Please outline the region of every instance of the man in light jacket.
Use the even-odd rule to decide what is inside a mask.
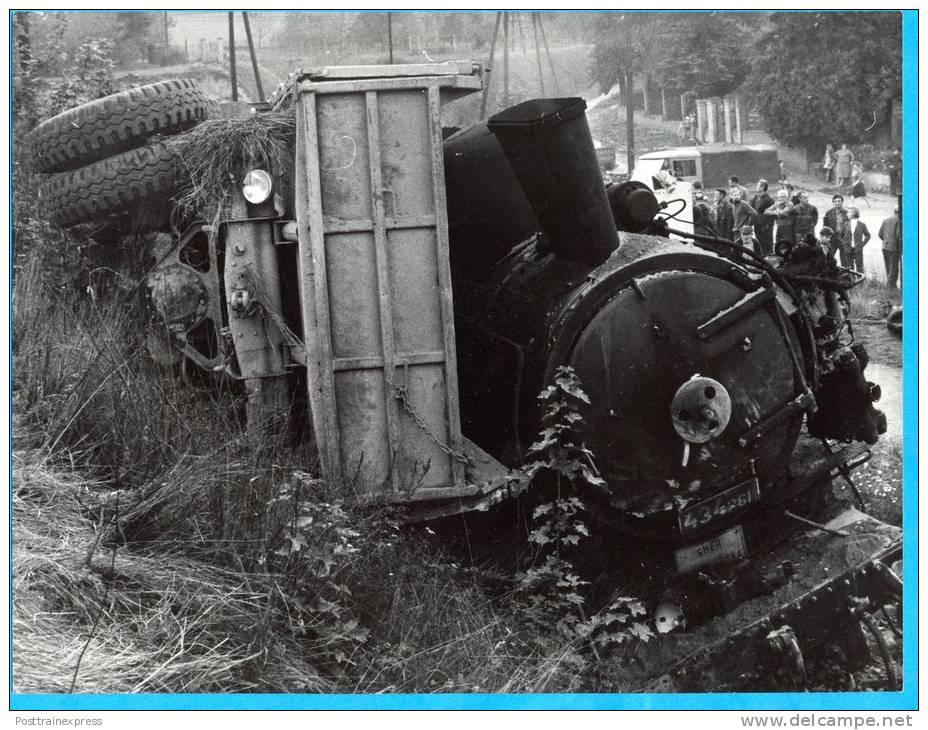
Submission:
[[[795,206],[789,200],[788,190],[782,189],[777,192],[777,199],[775,203],[766,209],[764,215],[772,217],[776,220],[775,245],[775,250],[788,249],[794,246],[796,241],[796,230],[795,226],[796,216]]]

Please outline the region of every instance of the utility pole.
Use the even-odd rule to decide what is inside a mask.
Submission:
[[[630,176],[634,168],[635,156],[634,131],[633,84],[631,30],[631,14],[626,12],[625,19],[625,73],[627,144],[627,165],[628,173]]]
[[[533,36],[537,70],[538,70],[540,91],[541,98],[545,96],[545,89],[539,37],[539,31],[538,26],[540,22],[539,13],[533,12],[531,16],[533,31]]]
[[[486,113],[490,83],[492,76],[492,71],[495,61],[495,51],[502,14],[503,13],[497,11],[493,33],[490,44],[489,57],[487,65],[487,69],[491,76],[487,78],[482,93],[480,112],[480,120],[484,119]]]
[[[258,101],[264,101],[265,97],[252,36],[248,13],[242,10],[243,20],[249,51],[256,86],[258,94]]]
[[[165,60],[166,62],[169,50],[169,24],[168,13],[165,11],[163,14],[164,38],[164,50]]]
[[[545,48],[546,54],[550,68],[554,87],[555,95],[560,95],[560,91],[556,69],[551,54],[543,24],[542,23],[542,16],[539,12],[538,17],[538,25]]]
[[[503,60],[504,70],[503,68],[504,82],[503,108],[507,108],[510,104],[509,81],[509,12],[503,12],[503,25],[504,45]]]
[[[393,33],[392,22],[392,13],[387,11],[387,28],[388,36],[389,64],[393,65],[394,61]]]
[[[229,54],[230,70],[232,93],[232,101],[238,101],[237,79],[236,68],[235,43],[234,16],[234,12],[228,12],[229,42]]]

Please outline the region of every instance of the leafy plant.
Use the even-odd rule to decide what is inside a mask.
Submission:
[[[115,63],[113,59],[114,43],[108,39],[103,38],[88,40],[80,45],[69,67],[65,69],[61,78],[51,83],[39,103],[39,116],[43,119],[51,117],[67,109],[116,92],[120,89],[114,77]]]
[[[352,655],[368,640],[369,630],[361,624],[354,608],[353,594],[346,579],[363,549],[388,544],[396,538],[398,523],[386,518],[367,522],[359,515],[349,512],[342,503],[326,497],[324,483],[305,472],[296,472],[279,489],[268,505],[271,522],[278,521],[279,525],[267,543],[267,552],[263,561],[267,569],[284,577],[284,611],[287,617],[288,629],[292,634],[309,639],[317,652],[337,665],[353,664]]]
[[[529,540],[537,549],[534,565],[517,576],[517,591],[522,599],[524,619],[537,631],[537,640],[543,649],[564,640],[578,641],[595,651],[600,647],[623,643],[632,639],[649,640],[652,631],[639,618],[647,612],[636,598],[616,597],[604,610],[588,618],[584,610],[585,599],[582,590],[589,583],[581,578],[569,556],[569,551],[591,535],[583,519],[584,507],[582,496],[590,490],[603,490],[606,482],[598,475],[592,452],[579,442],[584,420],[579,408],[590,403],[575,372],[570,367],[558,367],[553,384],[545,388],[539,396],[545,407],[540,438],[530,448],[533,459],[525,469],[526,476],[542,489],[551,488],[554,497],[534,508],[532,517],[536,527],[529,533]]]

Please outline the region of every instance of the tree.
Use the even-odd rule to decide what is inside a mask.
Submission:
[[[768,131],[780,141],[817,153],[825,143],[860,143],[875,139],[890,123],[892,100],[901,96],[901,15],[896,12],[824,12],[820,13],[777,13],[770,16],[769,26],[756,45],[756,53],[745,88],[746,96],[764,118]]]
[[[759,29],[762,16],[749,13],[674,13],[668,15],[658,47],[659,51],[655,65],[657,78],[664,86],[681,91],[691,91],[698,97],[723,96],[736,90],[745,79],[748,69],[748,52]]]
[[[698,97],[728,94],[742,84],[747,72],[747,48],[758,31],[762,17],[754,14],[713,12],[709,13],[628,13],[631,22],[630,43],[626,49],[625,29],[626,15],[618,14],[605,15],[599,26],[593,56],[593,76],[604,92],[623,77],[627,63],[631,63],[633,72],[642,77],[649,75],[660,85],[680,91],[693,91]]]
[[[592,56],[592,75],[603,94],[617,83],[623,89],[625,74],[630,64],[633,74],[647,73],[655,69],[655,61],[661,45],[660,40],[668,23],[667,15],[652,13],[605,13],[600,15],[596,28],[595,44]]]

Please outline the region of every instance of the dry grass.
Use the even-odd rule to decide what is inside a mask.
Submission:
[[[553,644],[543,652],[519,622],[511,597],[481,570],[459,566],[426,532],[381,534],[381,516],[361,510],[320,482],[306,499],[344,506],[362,551],[338,559],[331,581],[317,582],[298,560],[278,559],[286,515],[273,500],[294,470],[312,470],[301,451],[253,450],[242,427],[240,393],[224,387],[195,388],[149,361],[133,296],[118,292],[98,301],[61,294],[28,258],[18,270],[14,294],[13,637],[13,683],[15,692],[69,692],[73,681],[75,692],[327,692],[568,691],[588,687],[574,647]],[[335,581],[344,586],[337,621],[317,612],[314,604]],[[326,551],[331,529],[308,530],[306,551]],[[353,621],[367,633],[359,642],[338,633]]]
[[[185,133],[171,138],[168,143],[177,156],[182,172],[181,188],[176,200],[180,206],[194,213],[210,210],[222,202],[225,196],[241,184],[241,177],[248,169],[261,168],[278,174],[291,166],[294,152],[296,122],[294,113],[270,112],[240,118],[207,120]]]
[[[881,282],[873,279],[867,278],[848,292],[848,296],[854,315],[861,318],[878,319],[885,319],[892,307],[901,303],[901,294],[899,290],[887,287]]]
[[[14,692],[69,692],[105,692],[331,691],[332,687],[303,658],[303,652],[295,640],[270,630],[275,583],[272,576],[249,576],[164,551],[141,551],[97,541],[107,519],[82,510],[80,499],[101,486],[47,467],[36,467],[35,455],[20,453],[14,457],[13,654]]]

